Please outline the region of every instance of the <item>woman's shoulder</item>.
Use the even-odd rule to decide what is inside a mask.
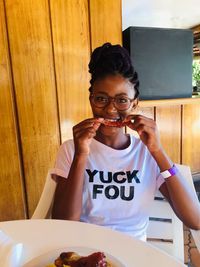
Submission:
[[[64,152],[74,151],[74,143],[73,139],[69,139],[65,141],[60,145],[59,151]]]
[[[74,140],[72,139],[67,139],[69,140],[65,140],[61,145],[62,146],[70,146],[74,145]]]

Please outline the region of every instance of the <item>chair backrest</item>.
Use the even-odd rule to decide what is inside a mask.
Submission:
[[[56,183],[52,178],[50,173],[52,172],[49,170],[47,175],[44,187],[40,198],[36,208],[31,218],[32,219],[44,219],[51,218],[51,209],[54,196],[56,187]]]
[[[158,192],[154,200],[150,210],[150,215],[149,226],[147,232],[147,241],[159,248],[172,255],[184,262],[184,243],[183,224],[175,214],[170,205],[164,198],[161,193]],[[184,165],[176,164],[176,165],[183,177],[193,188],[195,191],[194,187],[190,167]]]

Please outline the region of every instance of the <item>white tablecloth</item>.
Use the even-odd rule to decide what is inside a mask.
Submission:
[[[96,249],[98,251],[103,251],[110,254],[115,257],[116,257],[127,267],[177,267],[186,266],[161,250],[155,248],[149,244],[132,238],[124,234],[111,230],[107,228],[79,222],[55,220],[20,220],[18,221],[0,222],[0,229],[1,229],[14,240],[23,244],[22,265],[27,262],[36,257],[51,250],[52,250],[64,247],[87,247]]]

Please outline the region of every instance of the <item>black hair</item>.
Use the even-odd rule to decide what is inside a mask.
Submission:
[[[138,75],[133,66],[128,52],[125,48],[120,45],[111,45],[110,43],[106,43],[99,47],[98,47],[92,52],[91,59],[88,66],[89,66],[89,73],[91,73],[91,78],[90,83],[91,85],[89,89],[90,93],[92,90],[92,86],[96,80],[102,79],[103,78],[109,75],[115,75],[119,74],[125,78],[126,78],[134,85],[135,93],[135,100],[139,95],[139,86]]]

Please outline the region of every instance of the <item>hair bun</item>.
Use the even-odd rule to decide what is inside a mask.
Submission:
[[[93,51],[90,62],[88,66],[89,66],[89,71],[91,74],[94,73],[99,61],[104,54],[105,53],[106,54],[108,54],[104,51],[112,46],[111,43],[106,43],[104,44],[100,47],[98,47]]]
[[[124,78],[128,78],[131,83],[133,83],[136,90],[136,95],[138,95],[139,94],[138,89],[139,83],[137,78],[137,74],[134,69],[128,52],[125,48],[118,44],[116,45],[112,45],[111,43],[107,42],[108,43],[104,43],[102,46],[95,48],[91,56],[91,59],[88,66],[89,68],[89,73],[91,73],[92,77],[90,81],[91,85],[93,85],[94,81],[98,79],[102,78],[108,75],[114,75],[119,74],[123,76]]]

